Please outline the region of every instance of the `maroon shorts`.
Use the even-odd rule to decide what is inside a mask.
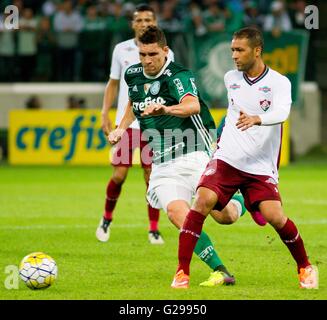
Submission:
[[[198,184],[197,188],[202,187],[208,188],[216,193],[218,197],[218,201],[214,209],[221,210],[225,207],[231,198],[237,190],[240,190],[244,198],[246,207],[249,212],[253,212],[258,210],[258,205],[261,201],[268,200],[276,200],[281,201],[277,185],[273,178],[263,175],[258,175],[247,173],[237,169],[221,160],[213,159],[208,164]]]
[[[141,139],[141,130],[137,129],[128,128],[123,135],[121,140],[114,147],[114,151],[112,159],[112,166],[118,166],[131,167],[132,165],[133,153],[136,148],[140,148],[141,164],[143,168],[150,168],[152,163],[152,152],[149,145],[145,139]]]

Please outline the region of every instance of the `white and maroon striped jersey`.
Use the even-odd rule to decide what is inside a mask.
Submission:
[[[119,125],[122,118],[124,114],[125,108],[128,102],[128,87],[124,79],[124,75],[127,68],[131,65],[135,64],[140,63],[139,54],[139,50],[137,45],[135,39],[130,39],[120,43],[115,46],[112,57],[111,67],[110,74],[110,78],[113,79],[120,80],[118,100],[117,107],[116,119],[115,124]],[[136,119],[129,127],[137,129],[140,127]],[[172,62],[174,59],[174,54],[170,49],[168,56]]]
[[[262,175],[268,175],[278,182],[278,169],[281,145],[282,133],[282,123],[286,120],[289,115],[292,101],[291,96],[291,83],[286,77],[266,66],[261,75],[251,80],[245,73],[235,70],[230,71],[226,73],[224,78],[226,87],[228,92],[228,109],[224,127],[215,153],[213,158],[222,160],[234,167],[242,171],[253,174]],[[258,115],[261,119],[262,124],[254,126],[244,131],[237,129],[236,124],[241,110],[250,115]]]

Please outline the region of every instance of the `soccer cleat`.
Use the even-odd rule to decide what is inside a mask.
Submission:
[[[215,271],[210,274],[209,279],[201,283],[200,282],[200,286],[207,287],[212,287],[222,285],[224,284],[224,273],[220,271]]]
[[[224,285],[235,285],[235,277],[233,275],[229,275],[223,272],[224,280]]]
[[[255,212],[250,212],[251,214],[252,219],[260,226],[264,226],[268,223],[267,222],[264,218],[260,212],[261,211],[253,211]]]
[[[300,271],[299,276],[300,284],[300,288],[311,289],[318,289],[319,285],[319,276],[318,269],[317,267],[313,265],[310,265],[305,268],[301,268]]]
[[[184,274],[184,272],[185,271],[181,270],[175,274],[173,281],[171,285],[172,288],[179,289],[185,289],[189,288],[189,275]]]
[[[106,242],[109,240],[110,234],[110,222],[112,221],[105,219],[103,216],[100,221],[99,225],[96,231],[96,236],[98,240],[102,242]]]
[[[150,243],[153,244],[164,244],[164,241],[159,231],[157,230],[155,231],[149,231],[149,233],[148,238]]]

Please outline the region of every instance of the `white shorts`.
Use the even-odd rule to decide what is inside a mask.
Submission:
[[[152,208],[163,209],[167,212],[167,207],[170,202],[177,200],[185,200],[190,206],[193,197],[195,194],[196,188],[204,170],[210,158],[204,151],[196,151],[158,165],[153,164],[147,194],[147,199]]]

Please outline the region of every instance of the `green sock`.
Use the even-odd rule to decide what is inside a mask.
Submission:
[[[217,269],[217,266],[222,265],[224,264],[222,262],[215,250],[211,241],[209,237],[206,233],[202,231],[195,247],[194,252],[198,255],[200,259],[204,262],[213,270]]]
[[[245,214],[246,210],[245,204],[244,202],[244,198],[242,194],[240,193],[235,193],[232,198],[232,200],[238,201],[241,206],[241,215],[239,216],[243,216]]]

